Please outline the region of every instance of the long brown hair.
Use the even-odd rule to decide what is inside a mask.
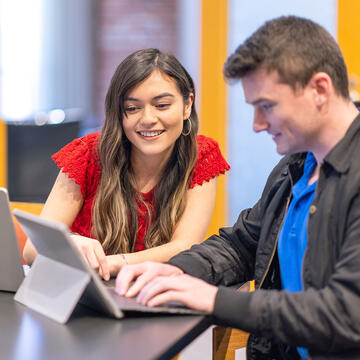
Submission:
[[[138,204],[144,200],[133,187],[133,176],[130,159],[131,149],[131,144],[125,135],[122,125],[124,113],[124,100],[129,92],[148,77],[154,70],[158,70],[172,78],[183,97],[184,104],[188,103],[190,94],[194,95],[195,101],[195,91],[193,81],[188,73],[173,55],[151,48],[137,51],[126,58],[117,68],[112,78],[107,94],[105,103],[106,117],[99,142],[98,148],[101,167],[101,178],[94,203],[93,214],[93,230],[107,254],[125,253],[134,251],[136,241],[138,225]],[[187,136],[181,135],[176,141],[171,155],[163,171],[159,182],[154,191],[154,209],[147,208],[149,223],[144,242],[147,248],[153,247],[166,243],[170,240],[176,225],[184,210],[186,201],[186,193],[197,156],[197,145],[198,117],[193,103],[190,119],[191,123],[191,133]],[[188,121],[184,120],[184,134],[188,132]],[[151,214],[155,214],[152,219]]]

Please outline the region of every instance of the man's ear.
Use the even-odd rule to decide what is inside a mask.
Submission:
[[[192,93],[190,93],[187,101],[184,105],[184,120],[189,118],[191,114],[193,102],[194,100],[194,94]]]
[[[308,84],[312,90],[314,97],[315,102],[317,107],[321,107],[326,103],[328,102],[330,95],[334,92],[334,88],[332,80],[328,74],[324,72],[318,72],[313,75]]]

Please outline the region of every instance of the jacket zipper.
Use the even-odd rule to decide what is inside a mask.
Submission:
[[[284,215],[281,222],[276,238],[275,245],[274,245],[270,260],[267,265],[266,270],[259,284],[259,289],[261,288],[265,279],[267,275],[272,262],[276,251],[279,235],[280,232],[284,222],[285,218],[290,202],[292,191],[293,185],[293,181],[291,176],[289,166],[288,168],[288,172],[290,175],[290,182],[291,186],[290,193],[288,197],[285,210]]]

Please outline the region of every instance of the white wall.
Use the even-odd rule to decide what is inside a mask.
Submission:
[[[94,63],[93,19],[94,15],[94,0],[34,0],[30,1],[20,0],[0,0],[0,115],[6,120],[24,120],[33,117],[38,111],[59,108],[81,108],[85,114],[91,114],[93,106],[93,89],[94,85],[92,76]]]

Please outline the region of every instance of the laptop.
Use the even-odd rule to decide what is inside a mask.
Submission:
[[[15,230],[9,202],[7,189],[3,188],[0,188],[0,245],[1,249],[0,254],[0,291],[16,292],[25,276],[22,260]]]
[[[150,307],[142,305],[136,302],[135,298],[128,298],[118,295],[115,291],[113,286],[107,286],[89,265],[70,237],[70,232],[66,225],[58,222],[48,220],[32,214],[15,209],[14,213],[26,234],[31,240],[38,252],[37,256],[28,275],[15,295],[16,300],[45,315],[59,322],[64,323],[68,320],[74,308],[79,301],[83,304],[103,313],[107,314],[118,319],[136,312],[164,314],[185,314],[204,315],[205,313],[187,308],[179,303],[170,303],[156,307]]]

